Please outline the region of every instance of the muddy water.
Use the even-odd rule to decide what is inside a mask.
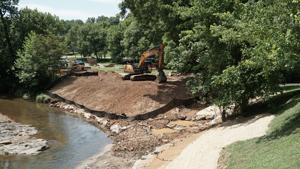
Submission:
[[[49,140],[50,148],[39,155],[30,157],[0,157],[0,169],[72,169],[81,162],[103,150],[105,146],[111,143],[111,142],[102,131],[82,120],[62,113],[57,110],[50,108],[46,105],[38,104],[18,99],[6,100],[8,99],[0,99],[0,112],[19,123],[30,124],[38,129],[39,133],[36,137]]]

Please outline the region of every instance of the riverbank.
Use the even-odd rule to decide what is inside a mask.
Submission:
[[[6,116],[5,116],[0,113],[0,155],[4,156],[29,155],[36,155],[49,148],[47,141],[43,139],[38,139],[34,137],[38,132],[34,127],[27,125],[20,124],[15,122]]]
[[[220,123],[220,117],[215,114],[214,109],[209,109],[212,113],[207,113],[207,109],[204,109],[204,114],[198,111],[206,107],[198,103],[187,107],[177,107],[163,114],[158,115],[157,117],[144,120],[111,119],[104,117],[98,117],[97,115],[82,108],[56,100],[50,104],[51,107],[55,107],[71,115],[83,118],[87,121],[93,124],[108,134],[113,141],[113,144],[110,150],[105,153],[93,157],[80,165],[81,168],[87,168],[128,169],[133,167],[138,160],[145,160],[147,155],[153,155],[165,150],[164,145],[172,144],[176,140],[181,140],[207,129]]]

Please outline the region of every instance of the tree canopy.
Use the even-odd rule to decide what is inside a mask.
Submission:
[[[0,80],[20,78],[21,62],[31,63],[34,57],[30,58],[28,53],[39,50],[34,48],[41,48],[33,41],[54,41],[58,38],[67,44],[67,53],[78,54],[85,56],[91,56],[100,59],[108,56],[114,62],[120,63],[126,58],[138,58],[142,52],[161,43],[165,45],[165,55],[166,67],[180,73],[189,73],[193,75],[187,84],[195,95],[206,95],[208,100],[222,106],[235,105],[241,109],[248,104],[250,98],[266,97],[273,93],[278,92],[278,86],[283,83],[299,80],[300,29],[300,0],[186,0],[155,0],[151,1],[139,0],[124,0],[120,5],[120,13],[113,17],[102,16],[90,18],[85,22],[80,20],[64,21],[48,13],[43,13],[36,10],[24,9],[19,11],[16,7],[18,0],[5,0],[0,3],[1,14],[0,27],[0,37],[5,40],[0,42],[1,68]],[[53,44],[48,48],[61,49]],[[48,55],[40,55],[41,59]],[[0,86],[2,90],[5,86]]]

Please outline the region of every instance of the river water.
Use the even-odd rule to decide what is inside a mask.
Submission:
[[[49,140],[50,148],[39,155],[28,157],[0,157],[0,169],[72,169],[86,159],[102,151],[104,147],[111,143],[111,140],[99,129],[81,119],[67,115],[55,109],[51,108],[46,105],[25,101],[21,99],[0,99],[0,113],[4,114],[19,123],[25,124],[29,124],[38,129],[39,133],[35,137]]]

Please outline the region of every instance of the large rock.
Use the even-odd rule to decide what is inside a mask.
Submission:
[[[47,140],[32,138],[33,135],[37,134],[38,131],[33,127],[28,125],[24,125],[14,122],[10,119],[7,117],[0,114],[0,155],[36,155],[45,150],[48,148]]]
[[[16,142],[9,144],[1,146],[0,147],[0,155],[36,155],[45,150],[49,148],[47,144],[47,141],[42,139],[30,139],[19,142]]]
[[[197,121],[202,120],[212,120],[216,118],[218,116],[220,116],[221,112],[220,108],[218,106],[214,105],[213,105],[211,106],[210,106],[196,113],[196,114],[193,120]]]

